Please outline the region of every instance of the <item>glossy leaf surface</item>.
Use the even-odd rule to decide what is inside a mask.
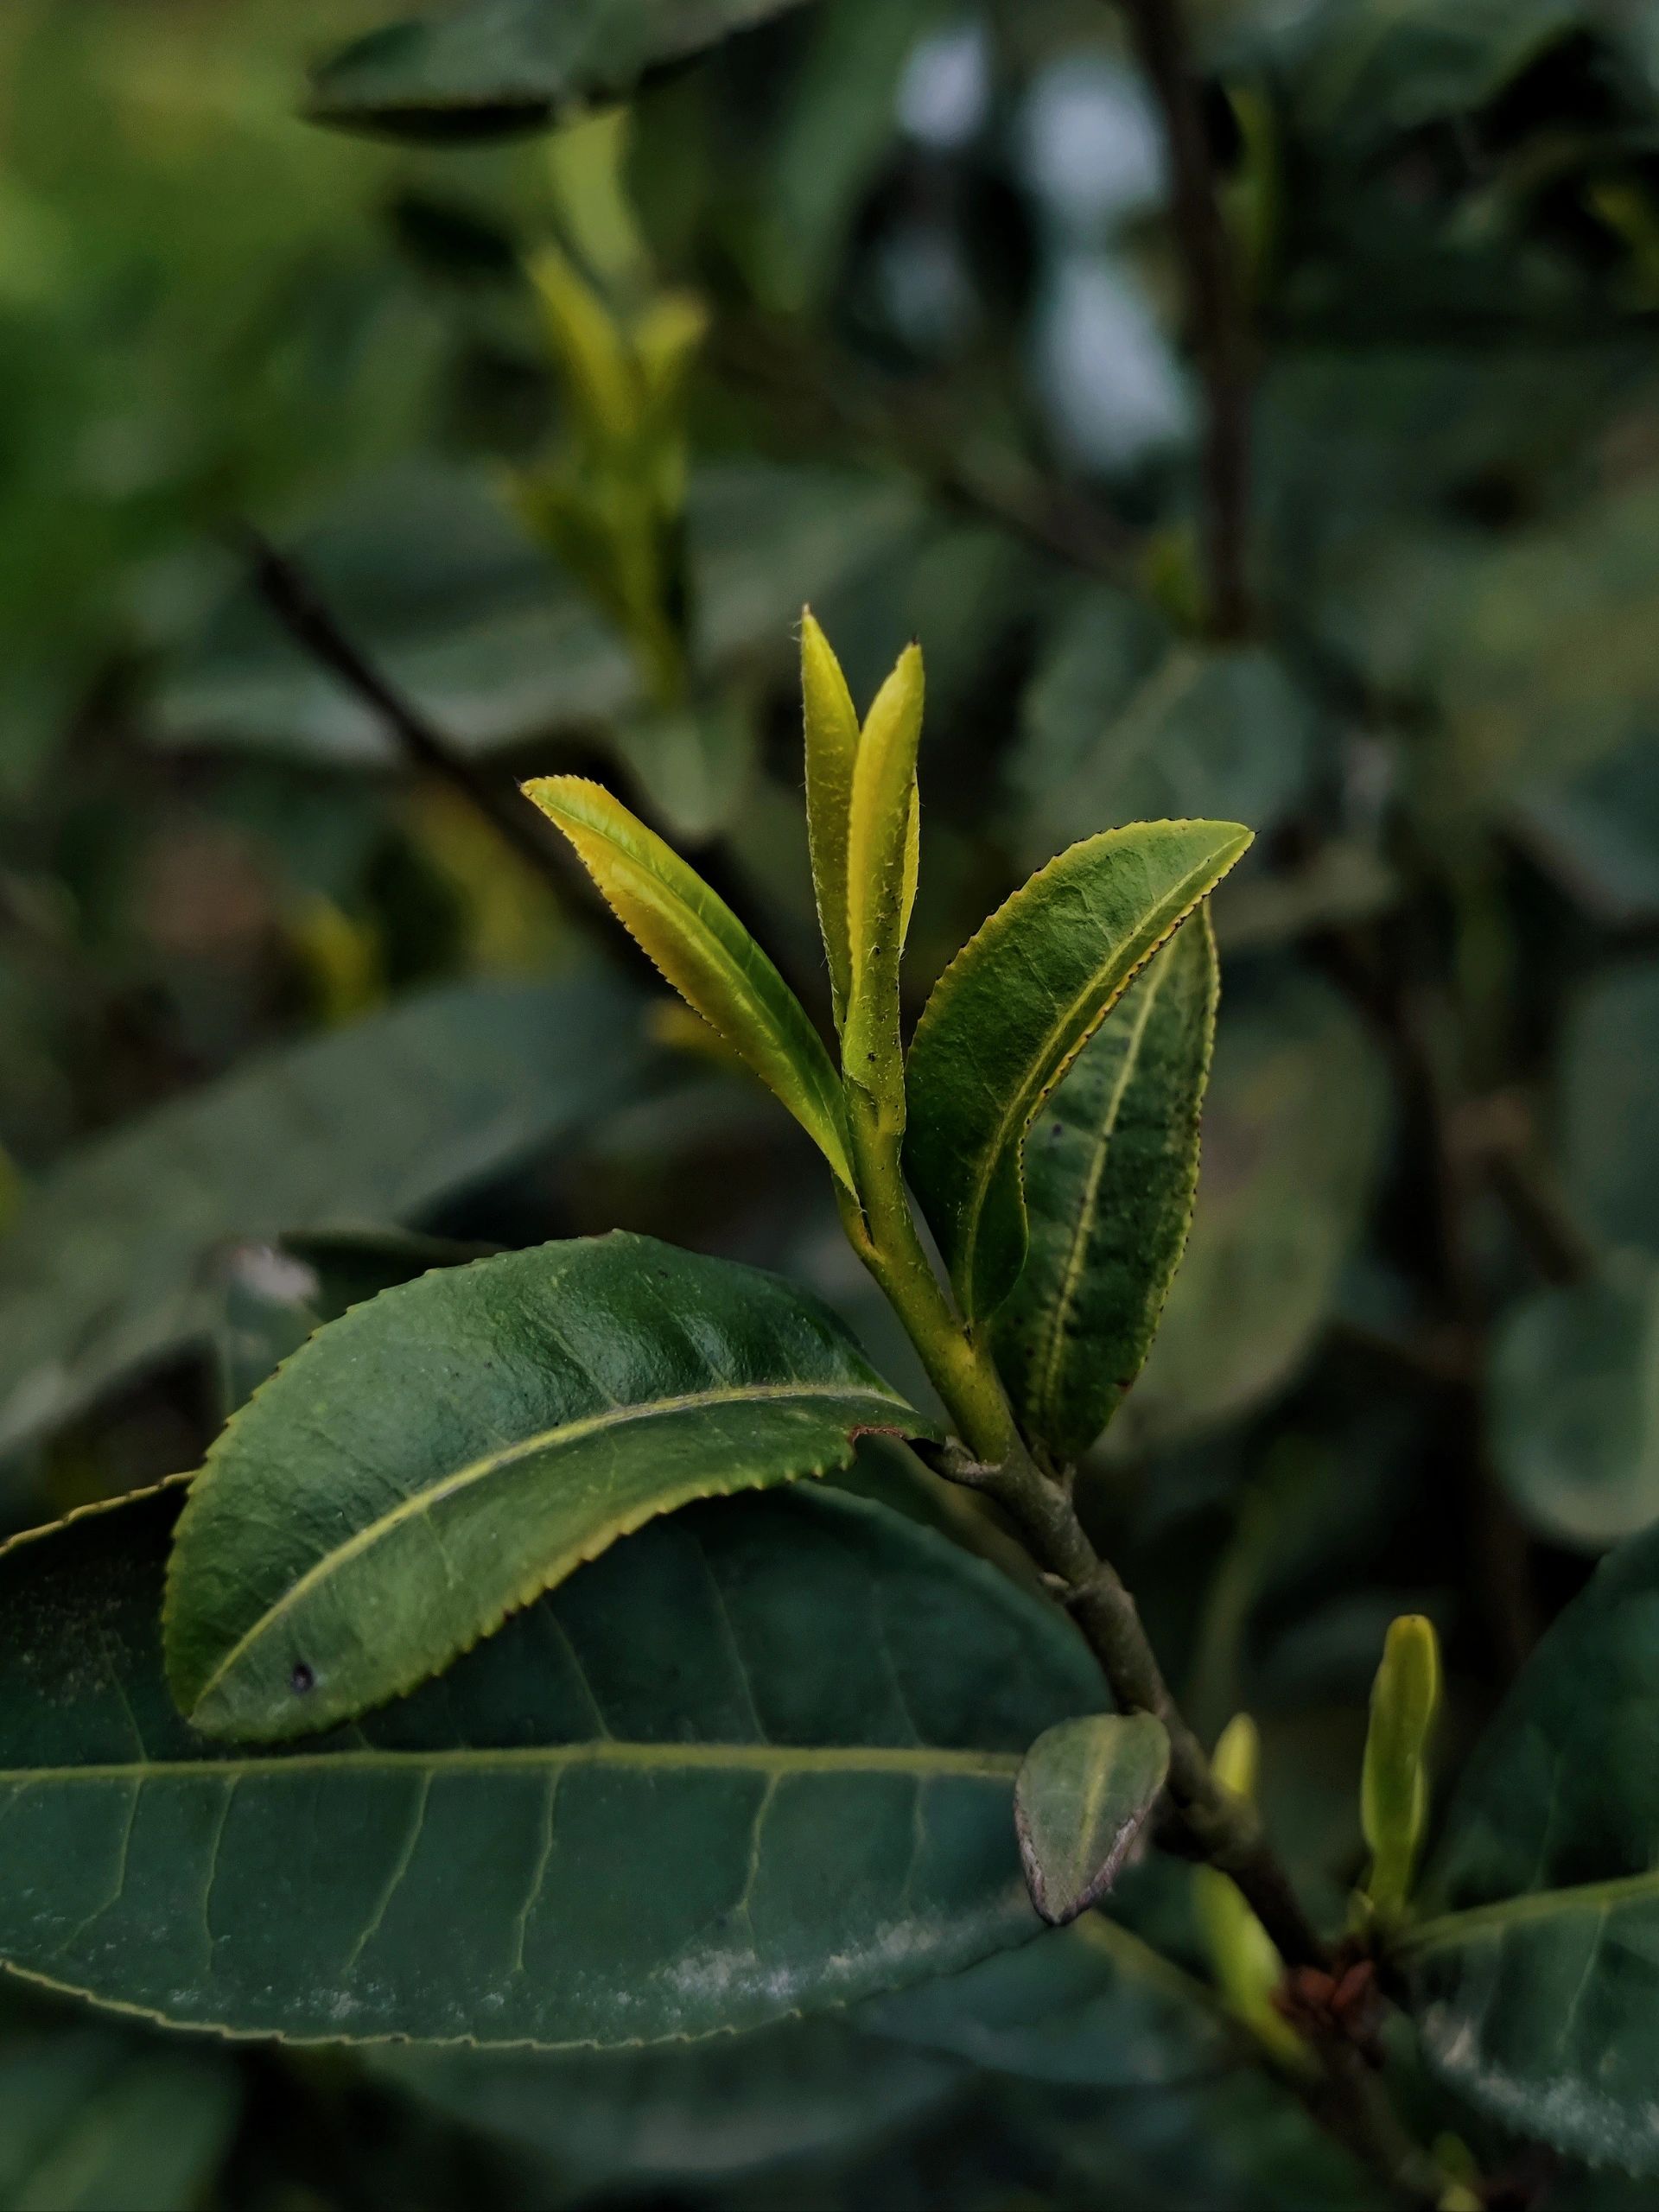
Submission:
[[[181,1720],[162,1675],[157,1616],[176,1491],[86,1516],[0,1554],[0,1962],[30,1978],[187,2025],[323,2040],[388,2037],[554,2045],[628,2044],[753,2025],[959,1968],[1038,1931],[1014,1842],[1011,1792],[1020,1752],[1042,1729],[1101,1701],[1099,1678],[1070,1624],[947,1542],[861,1502],[817,1491],[696,1505],[617,1546],[407,1700],[300,1750],[232,1751],[203,1740]]]
[[[1135,973],[1247,848],[1250,833],[1233,824],[1199,822],[1147,823],[1104,833],[1071,848],[1037,874],[983,925],[939,979],[916,1032],[909,1062],[910,1118],[905,1162],[969,1319],[986,1318],[1011,1290],[1026,1258],[1027,1235],[1021,1159],[1027,1133],[1043,1103]]]
[[[498,1255],[393,1288],[317,1333],[252,1400],[212,1448],[182,1521],[168,1591],[168,1670],[182,1709],[207,1733],[265,1738],[315,1732],[409,1689],[619,1538],[690,1500],[819,1472],[846,1464],[862,1430],[915,1433],[925,1425],[867,1363],[842,1323],[818,1300],[769,1274],[622,1233]]]
[[[1135,979],[1054,1093],[1026,1149],[1026,1189],[1032,1242],[1026,1266],[996,1324],[995,1354],[1025,1431],[1063,1462],[1077,1459],[1098,1436],[1144,1363],[1186,1240],[1198,1178],[1200,1110],[1209,1071],[1219,980],[1214,938],[1206,909],[1187,923]]]
[[[1659,2023],[1653,1996],[1659,1948],[1659,1764],[1653,1757],[1654,1683],[1659,1677],[1659,1536],[1649,1532],[1611,1555],[1541,1643],[1481,1745],[1457,1795],[1418,1901],[1428,1918],[1402,1946],[1427,2053],[1444,2080],[1489,2115],[1589,2163],[1659,2175],[1659,2109],[1652,2094]]]
[[[1489,1379],[1493,1451],[1498,1473],[1516,1507],[1530,1524],[1555,1540],[1591,1551],[1605,1548],[1659,1519],[1659,1270],[1644,1253],[1616,1254],[1598,1279],[1536,1293],[1510,1310],[1499,1327]]]
[[[1380,1160],[1388,1118],[1386,1070],[1360,1018],[1329,988],[1303,976],[1282,974],[1249,999],[1233,999],[1221,1024],[1203,1122],[1203,1168],[1190,1236],[1142,1374],[1115,1416],[1104,1448],[1126,1454],[1166,1446],[1212,1428],[1285,1385],[1306,1357],[1335,1300],[1341,1270],[1359,1236]]]
[[[1046,1732],[1028,1751],[1016,1783],[1014,1821],[1033,1904],[1052,1925],[1065,1925],[1101,1901],[1133,1851],[1166,1779],[1170,1745],[1161,1723],[1147,1713],[1081,1716]]]
[[[809,1133],[846,1187],[853,1188],[842,1092],[836,1071],[810,1021],[773,963],[722,899],[659,837],[601,787],[582,778],[563,776],[535,779],[524,790],[568,837],[618,918],[670,982],[741,1056]]]
[[[626,98],[642,80],[791,7],[799,0],[603,0],[575,8],[555,0],[474,0],[454,13],[394,23],[360,40],[317,69],[308,111],[315,120],[384,135],[454,140],[547,126],[567,116]]]
[[[113,1382],[208,1336],[217,1313],[216,1247],[294,1230],[404,1220],[604,1113],[647,1064],[636,1000],[606,980],[575,977],[543,984],[466,983],[424,995],[340,1031],[266,1057],[90,1146],[47,1177],[25,1201],[0,1248],[0,1449],[76,1411]]]

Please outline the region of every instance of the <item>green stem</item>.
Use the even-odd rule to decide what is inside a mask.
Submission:
[[[1217,1783],[1203,1746],[1178,1708],[1139,1618],[1135,1600],[1111,1566],[1098,1554],[1077,1516],[1069,1485],[1038,1467],[1020,1431],[988,1348],[957,1317],[921,1243],[902,1178],[899,1137],[880,1128],[875,1102],[849,1084],[854,1162],[860,1185],[861,1212],[848,1202],[842,1212],[851,1242],[899,1316],[965,1446],[983,1471],[980,1484],[1016,1521],[1036,1560],[1063,1586],[1065,1602],[1096,1655],[1121,1708],[1153,1713],[1165,1727],[1171,1744],[1169,1794],[1198,1853],[1236,1881],[1288,1965],[1325,1965],[1329,1952],[1297,1900],[1250,1807]]]
[[[861,1200],[842,1199],[842,1217],[849,1239],[900,1318],[974,1464],[974,1480],[1014,1518],[1034,1559],[1058,1581],[1122,1711],[1147,1711],[1160,1719],[1170,1739],[1169,1792],[1194,1852],[1234,1880],[1288,1966],[1328,1967],[1330,1952],[1303,1910],[1250,1806],[1218,1783],[1203,1746],[1174,1703],[1128,1588],[1095,1548],[1076,1513],[1069,1482],[1046,1473],[1035,1462],[1020,1433],[988,1348],[958,1317],[921,1241],[903,1180],[899,1135],[881,1128],[876,1102],[849,1084],[852,1151]],[[1316,2117],[1414,2204],[1436,2204],[1440,2194],[1435,2166],[1399,2126],[1385,2095],[1352,2050],[1321,2050],[1318,2084],[1303,2093]]]

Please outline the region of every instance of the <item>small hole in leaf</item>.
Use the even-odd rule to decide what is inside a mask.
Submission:
[[[291,1688],[296,1694],[303,1695],[310,1692],[315,1686],[316,1678],[314,1669],[306,1662],[299,1661],[294,1665],[290,1677]]]

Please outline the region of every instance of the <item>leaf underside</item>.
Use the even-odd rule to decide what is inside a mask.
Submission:
[[[1022,1747],[1053,1722],[1098,1704],[1099,1679],[1069,1623],[946,1541],[873,1505],[818,1490],[713,1502],[653,1524],[538,1602],[415,1696],[301,1749],[226,1750],[189,1730],[171,1703],[156,1623],[177,1490],[85,1515],[0,1554],[0,1962],[24,1976],[183,2026],[324,2041],[394,2037],[547,2045],[624,2044],[748,2026],[955,1969],[1037,1932],[1013,1837],[1012,1784]]]
[[[1140,824],[1088,839],[1047,864],[988,920],[940,978],[918,1027],[909,1059],[910,1122],[906,1144],[906,1168],[942,1249],[961,1305],[971,1321],[989,1316],[1013,1287],[1026,1258],[1027,1235],[1020,1153],[1040,1105],[1137,971],[1248,847],[1249,833],[1234,824],[1194,822]]]
[[[862,1430],[918,1433],[926,1426],[868,1365],[838,1319],[815,1298],[761,1272],[620,1233],[490,1257],[394,1288],[321,1331],[258,1392],[213,1447],[182,1521],[168,1586],[168,1667],[182,1709],[207,1733],[267,1738],[312,1732],[415,1687],[521,1605],[648,1519],[697,1498],[844,1466]]]
[[[1149,1713],[1112,1714],[1082,1716],[1048,1731],[1028,1751],[1015,1786],[1015,1818],[1022,1859],[1033,1901],[1044,1919],[1055,1925],[1066,1925],[1101,1900],[1128,1859],[1165,1784],[1170,1749],[1164,1726]]]
[[[1144,1363],[1185,1243],[1198,1183],[1200,1113],[1214,1033],[1219,972],[1207,907],[1192,918],[1141,972],[1058,1088],[1028,1141],[1025,1166],[1031,1243],[1024,1271],[997,1319],[995,1352],[1024,1428],[1062,1463],[1077,1459],[1098,1437]]]

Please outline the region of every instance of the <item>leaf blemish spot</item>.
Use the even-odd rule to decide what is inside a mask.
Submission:
[[[290,1687],[296,1695],[306,1695],[315,1687],[316,1678],[314,1669],[306,1662],[299,1661],[295,1663],[290,1675]]]

